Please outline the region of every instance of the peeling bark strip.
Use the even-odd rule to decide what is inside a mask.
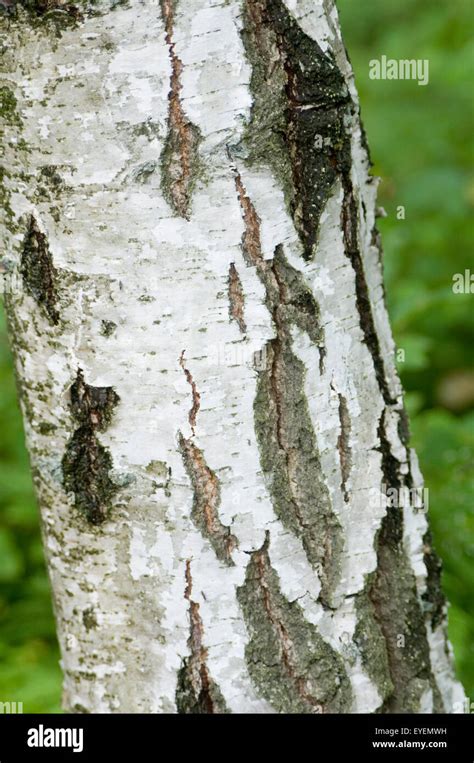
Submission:
[[[197,389],[197,386],[190,372],[186,367],[184,358],[185,350],[183,350],[180,357],[179,362],[185,374],[186,379],[192,390],[192,401],[193,399],[192,407],[189,412],[189,422],[193,435],[195,434],[196,419],[200,408],[200,395]]]
[[[245,299],[241,281],[234,263],[231,263],[229,269],[228,283],[229,303],[229,311],[230,317],[238,323],[241,333],[245,334],[247,330],[244,315],[244,309]]]
[[[342,394],[338,393],[339,405],[339,410],[340,432],[337,443],[341,469],[341,488],[345,502],[349,502],[349,493],[347,487],[347,483],[350,476],[352,465],[352,456],[350,444],[351,422],[346,399]]]
[[[352,110],[352,102],[343,76],[332,58],[323,52],[316,42],[306,35],[281,0],[245,0],[243,39],[247,55],[253,68],[251,87],[255,102],[245,140],[250,146],[250,162],[269,164],[283,183],[294,222],[302,243],[304,256],[308,260],[313,257],[317,241],[320,217],[337,177],[350,171],[351,161],[349,131],[346,116]]]
[[[192,512],[192,518],[198,528],[210,542],[218,558],[229,566],[234,564],[231,554],[237,543],[237,539],[230,533],[230,528],[225,526],[220,522],[218,510],[221,501],[219,481],[216,475],[207,465],[202,451],[189,439],[184,438],[181,432],[178,436],[179,446],[187,472],[191,480],[194,492],[194,496]]]
[[[356,302],[359,315],[359,320],[365,343],[371,355],[373,362],[378,385],[386,405],[394,404],[398,402],[391,397],[387,383],[383,358],[373,316],[369,292],[363,265],[358,238],[358,215],[357,206],[350,177],[346,174],[343,178],[344,195],[341,216],[341,224],[343,233],[345,253],[352,265],[355,274]]]
[[[204,636],[199,604],[191,600],[192,587],[191,563],[187,559],[185,577],[186,581],[185,598],[189,601],[190,635],[188,641],[190,656],[183,660],[183,664],[178,674],[176,697],[177,712],[181,714],[205,714],[228,713],[224,698],[218,686],[211,677],[206,663],[207,657],[207,651],[203,642]]]
[[[23,244],[21,253],[20,270],[26,290],[43,310],[52,324],[57,326],[60,316],[57,307],[57,291],[56,287],[57,271],[54,265],[45,234],[41,232],[34,217],[30,216],[27,232]]]
[[[342,659],[321,636],[313,625],[306,620],[298,602],[288,602],[280,591],[278,576],[272,568],[268,553],[269,533],[261,549],[253,552],[247,568],[245,582],[238,590],[238,596],[250,635],[250,640],[246,647],[246,657],[251,677],[262,694],[278,712],[292,713],[348,712],[351,704],[351,689]]]
[[[384,637],[391,682],[393,686],[392,691],[384,694],[385,700],[380,712],[419,712],[422,695],[431,688],[436,699],[439,693],[430,669],[430,656],[423,613],[417,593],[415,577],[403,546],[403,508],[397,505],[388,507],[380,528],[377,541],[377,570],[369,577],[368,596],[373,608],[373,615]],[[380,420],[378,432],[382,457],[382,468],[385,486],[400,490],[404,479],[400,469],[401,464],[392,454],[385,428],[385,410]],[[385,675],[382,680],[386,687],[388,681]],[[434,712],[444,710],[438,706]]]
[[[198,148],[200,140],[199,130],[186,117],[182,106],[180,93],[182,88],[181,79],[183,68],[182,62],[176,54],[173,38],[174,24],[174,15],[178,0],[160,0],[161,9],[165,26],[165,37],[169,50],[172,69],[170,83],[168,121],[168,132],[162,155],[162,186],[163,192],[176,213],[182,217],[189,219],[190,203],[195,174],[199,167]]]
[[[68,443],[62,463],[64,485],[67,491],[74,493],[76,507],[85,514],[89,522],[96,525],[104,522],[107,517],[110,502],[117,488],[110,478],[109,474],[112,468],[112,459],[109,452],[97,439],[96,432],[104,431],[110,422],[114,410],[120,399],[111,387],[93,387],[84,382],[83,371],[79,369],[76,380],[70,390],[70,407],[73,417],[79,425]]]
[[[319,308],[301,273],[294,269],[286,260],[282,246],[277,247],[272,261],[264,261],[261,249],[259,220],[252,203],[246,193],[239,173],[235,171],[235,182],[245,225],[242,241],[243,254],[248,264],[254,266],[266,292],[265,302],[273,320],[277,336],[266,344],[267,369],[259,372],[254,408],[255,426],[261,457],[262,468],[268,477],[275,511],[285,527],[300,537],[309,561],[318,571],[321,582],[321,600],[327,606],[331,606],[331,593],[338,582],[340,571],[339,562],[343,547],[342,528],[333,512],[330,497],[322,476],[318,449],[305,394],[305,367],[292,350],[291,328],[295,326],[306,333],[319,349],[321,367],[324,359],[323,335],[319,317]]]

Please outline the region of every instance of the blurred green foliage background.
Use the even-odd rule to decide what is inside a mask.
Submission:
[[[430,494],[430,513],[436,546],[444,562],[444,587],[450,601],[449,630],[455,653],[457,671],[470,697],[474,700],[474,512],[472,469],[474,430],[474,374],[471,351],[474,331],[473,294],[452,294],[452,276],[472,267],[473,233],[470,217],[474,203],[474,183],[469,171],[471,164],[473,49],[468,40],[473,28],[473,0],[452,0],[448,3],[423,0],[365,0],[338,0],[344,36],[354,66],[375,173],[383,178],[378,199],[389,215],[379,221],[384,243],[387,295],[396,344],[406,355],[399,365],[412,424],[412,443],[417,449]],[[4,323],[0,323],[0,671],[0,701],[22,701],[26,712],[59,711],[61,679],[49,590],[42,553],[37,510],[33,495]],[[430,82],[425,88],[412,81],[369,80],[369,60],[383,56],[398,59],[430,59]],[[398,206],[405,206],[406,220],[397,220]]]

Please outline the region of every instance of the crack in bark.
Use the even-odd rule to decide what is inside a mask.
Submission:
[[[112,497],[118,488],[112,481],[109,475],[112,468],[112,460],[110,452],[97,440],[96,431],[105,431],[110,422],[115,408],[120,401],[119,397],[111,387],[94,387],[85,383],[82,370],[79,368],[76,380],[70,390],[70,408],[73,417],[79,425],[68,442],[62,461],[63,482],[67,491],[74,493],[76,507],[83,512],[90,523],[97,525],[102,523],[106,520]]]
[[[168,132],[162,156],[162,181],[163,191],[167,199],[177,214],[184,218],[189,220],[190,204],[195,174],[199,166],[198,149],[200,138],[199,130],[185,115],[181,100],[183,63],[175,51],[175,44],[173,39],[174,29],[174,17],[177,0],[160,0],[161,9],[165,26],[165,39],[168,46],[172,70],[170,82],[168,121]]]
[[[192,600],[192,587],[191,562],[187,559],[185,574],[185,597],[189,603],[190,633],[188,641],[190,656],[183,660],[183,664],[178,674],[176,701],[178,713],[208,714],[223,713],[229,712],[226,706],[225,701],[219,688],[210,675],[207,663],[207,650],[204,644],[204,631],[199,604]]]
[[[386,378],[384,364],[374,320],[368,286],[366,279],[358,241],[358,221],[357,210],[351,180],[346,175],[343,179],[344,195],[341,216],[341,224],[343,233],[345,254],[351,263],[355,274],[356,303],[359,316],[359,320],[365,343],[371,355],[379,388],[386,405],[392,405],[397,402],[390,394]]]
[[[184,464],[193,487],[194,493],[193,505],[191,515],[194,522],[198,528],[210,542],[217,556],[221,561],[230,566],[234,564],[232,557],[232,552],[237,545],[237,540],[232,534],[229,527],[222,524],[219,518],[218,509],[221,502],[219,481],[216,474],[210,469],[205,460],[203,452],[190,439],[186,439],[179,431],[178,441]]]
[[[340,432],[337,442],[341,471],[341,489],[345,502],[349,503],[349,493],[347,489],[347,483],[350,477],[352,466],[352,451],[350,445],[351,425],[351,421],[346,399],[342,394],[338,393],[339,406],[338,407],[340,427]]]
[[[57,306],[57,280],[58,272],[53,263],[53,259],[50,252],[46,235],[40,231],[38,224],[32,214],[29,219],[28,228],[23,242],[20,265],[20,270],[26,290],[43,310],[53,325],[59,325],[60,315]]]
[[[242,334],[246,333],[247,329],[244,317],[244,311],[245,301],[243,287],[237,270],[234,263],[231,263],[229,268],[228,283],[229,305],[229,312],[231,319],[236,321]]]
[[[250,640],[246,647],[246,657],[251,677],[262,694],[278,712],[299,713],[344,712],[350,708],[351,688],[341,658],[320,635],[315,627],[305,619],[303,612],[297,602],[289,602],[281,592],[277,575],[271,566],[268,550],[269,544],[269,532],[261,549],[254,551],[247,567],[245,581],[237,593],[249,632]]]
[[[194,437],[195,434],[195,430],[197,415],[199,411],[201,397],[196,384],[190,371],[186,368],[184,356],[185,354],[185,350],[183,350],[179,359],[179,363],[185,374],[187,382],[191,386],[193,403],[188,416],[189,423]]]
[[[429,617],[431,627],[433,631],[444,622],[446,611],[446,602],[441,583],[441,578],[443,566],[442,563],[433,547],[433,540],[431,531],[429,528],[423,537],[423,557],[427,572],[426,586],[426,590],[422,597],[426,611]]]

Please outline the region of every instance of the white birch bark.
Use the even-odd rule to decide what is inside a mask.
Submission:
[[[64,707],[75,712],[452,712],[463,700],[445,637],[445,610],[423,509],[388,507],[381,486],[412,489],[423,485],[414,453],[408,448],[402,399],[383,293],[380,250],[375,225],[376,182],[370,175],[353,76],[342,45],[336,10],[331,0],[104,0],[80,7],[57,0],[39,0],[2,13],[5,237],[4,265],[19,285],[8,297],[7,306],[28,443],[40,506],[64,672]]]

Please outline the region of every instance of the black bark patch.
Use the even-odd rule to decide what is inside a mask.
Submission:
[[[427,571],[427,589],[422,598],[427,612],[429,616],[432,629],[434,629],[444,621],[446,600],[441,585],[442,563],[435,551],[433,547],[432,531],[428,530],[423,537],[424,560]]]
[[[41,232],[35,219],[32,215],[29,220],[28,229],[22,247],[20,266],[20,270],[26,290],[31,295],[46,314],[50,322],[55,326],[59,323],[60,316],[57,307],[57,271],[54,266],[47,239],[45,234]]]
[[[343,233],[345,254],[352,264],[355,277],[356,303],[359,316],[359,322],[364,337],[364,341],[371,355],[378,385],[384,401],[388,405],[393,404],[397,401],[391,397],[386,378],[385,369],[378,336],[375,325],[369,291],[358,241],[358,215],[357,206],[351,182],[348,176],[343,177],[344,195],[341,216],[341,224]]]
[[[91,524],[99,525],[106,520],[111,500],[118,488],[111,480],[109,474],[113,465],[110,453],[97,439],[96,432],[105,430],[110,422],[114,410],[120,399],[111,387],[93,387],[84,382],[82,370],[79,369],[76,380],[70,390],[70,407],[73,417],[79,426],[73,434],[68,444],[62,462],[63,480],[66,491],[74,493],[76,507],[83,513]]]
[[[324,53],[315,41],[305,34],[281,0],[247,0],[245,7],[243,39],[249,59],[255,67],[255,58],[265,56],[268,63],[258,65],[253,80],[253,92],[269,75],[275,84],[283,82],[283,96],[278,101],[284,114],[268,129],[265,118],[259,119],[268,137],[267,144],[275,143],[274,130],[282,135],[279,148],[288,154],[282,163],[291,165],[292,187],[287,186],[290,210],[303,246],[304,258],[308,260],[313,257],[318,235],[320,217],[337,177],[350,171],[351,161],[350,139],[348,118],[353,107],[346,83],[332,56]],[[278,65],[283,75],[279,80],[267,68]],[[269,55],[272,48],[276,64]],[[258,115],[253,114],[255,123]],[[275,159],[266,159],[272,163]]]

